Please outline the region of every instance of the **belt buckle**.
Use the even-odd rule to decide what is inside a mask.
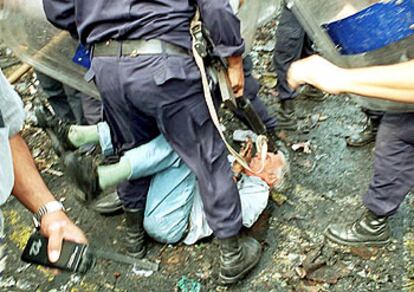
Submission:
[[[137,49],[133,49],[129,56],[133,58],[137,57],[138,55],[138,50]]]

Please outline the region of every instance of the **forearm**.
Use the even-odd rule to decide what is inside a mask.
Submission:
[[[414,103],[414,81],[413,77],[414,73],[414,60],[407,62],[393,65],[372,67],[356,69],[345,69],[343,73],[343,78],[339,79],[341,83],[341,92],[348,92],[361,95],[406,103]]]
[[[207,28],[215,45],[215,49],[214,53],[222,57],[226,57],[242,55],[244,51],[244,42],[241,36],[240,27],[240,22],[233,12],[228,0],[196,0],[199,7],[203,23]]]
[[[13,195],[28,209],[33,212],[37,212],[39,208],[48,202],[55,200],[55,199],[44,182],[35,165],[29,149],[23,138],[19,135],[16,135],[10,139],[10,145],[13,159],[15,182],[13,190]]]

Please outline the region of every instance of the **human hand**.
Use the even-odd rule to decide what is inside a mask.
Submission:
[[[86,244],[88,242],[84,234],[67,216],[63,211],[54,212],[48,213],[42,216],[40,227],[40,231],[44,236],[48,238],[48,257],[50,262],[54,263],[59,259],[62,247],[63,240],[66,240],[82,244]]]
[[[235,56],[227,58],[228,64],[227,72],[232,89],[235,96],[235,97],[239,97],[243,96],[244,92],[244,79],[243,60],[241,56]]]
[[[323,91],[333,94],[338,94],[344,91],[342,89],[346,74],[346,70],[336,66],[318,55],[314,55],[307,58],[294,62],[290,67],[287,74],[287,79],[289,86],[293,89],[297,89],[300,85],[309,84]]]

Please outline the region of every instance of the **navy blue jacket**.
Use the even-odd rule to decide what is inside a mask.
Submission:
[[[110,39],[118,40],[133,39],[160,39],[191,50],[191,39],[189,31],[189,26],[195,12],[195,5],[199,6],[203,21],[209,30],[212,38],[216,45],[216,53],[223,57],[241,55],[244,50],[244,42],[240,34],[240,21],[234,14],[227,0],[43,0],[44,7],[48,20],[57,27],[68,31],[73,35],[78,35],[82,44],[92,44],[106,41]]]

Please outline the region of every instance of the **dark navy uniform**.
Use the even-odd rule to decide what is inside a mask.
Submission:
[[[113,140],[120,153],[136,147],[153,139],[161,132],[172,146],[198,178],[200,190],[208,222],[218,238],[227,238],[237,235],[241,227],[241,210],[239,194],[233,179],[225,147],[210,118],[203,94],[199,71],[192,56],[163,54],[153,55],[124,56],[120,50],[118,56],[101,56],[93,58],[89,76],[94,78],[103,100],[105,117],[113,131]],[[145,40],[158,39],[185,49],[191,50],[190,22],[195,12],[194,3],[200,7],[202,17],[216,45],[216,54],[222,57],[241,55],[244,50],[244,43],[240,35],[239,21],[233,13],[228,1],[214,0],[181,1],[167,0],[148,1],[128,0],[116,1],[94,0],[44,0],[45,11],[50,21],[59,27],[78,34],[82,43],[92,45],[110,40],[120,41],[138,39]],[[128,208],[144,208],[150,177],[125,183],[118,189],[121,197]],[[125,198],[135,197],[134,201]]]
[[[363,199],[365,206],[378,216],[389,216],[394,214],[406,196],[414,186],[414,113],[400,114],[390,114],[386,113],[382,119],[377,136],[375,153],[374,174],[368,190]]]
[[[59,118],[67,122],[80,125],[91,124],[96,124],[102,120],[102,104],[98,99],[88,96],[75,89],[60,82],[38,71],[36,71],[37,78],[53,109]]]
[[[278,90],[280,100],[287,100],[295,98],[297,94],[295,91],[290,88],[287,82],[287,72],[291,64],[296,61],[313,53],[312,47],[312,43],[294,14],[284,5],[283,6],[276,34],[276,44],[273,57],[273,62],[278,78],[277,90]]]
[[[250,100],[253,107],[256,111],[262,120],[266,127],[269,132],[275,129],[277,125],[277,121],[275,117],[269,114],[268,110],[266,106],[260,98],[258,94],[260,89],[260,83],[253,77],[252,73],[253,67],[253,63],[250,56],[246,56],[243,63],[244,69],[245,84],[244,91],[244,96]],[[242,115],[238,117],[242,119]]]

